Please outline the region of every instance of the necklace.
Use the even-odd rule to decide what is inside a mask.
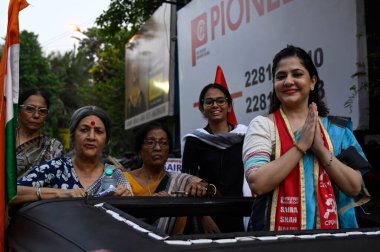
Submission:
[[[89,187],[103,175],[104,170],[105,166],[100,162],[93,167],[91,171],[82,168],[87,165],[82,162],[78,161],[75,157],[72,157],[72,163],[74,170],[75,174],[79,181],[86,190]]]
[[[144,181],[145,186],[144,189],[147,189],[149,193],[149,196],[152,196],[152,193],[150,189],[151,185],[154,184],[162,179],[166,173],[165,169],[162,169],[155,180],[154,178],[152,183],[149,183],[150,179],[151,181],[152,176],[149,178],[144,169],[143,167],[142,170],[143,177],[145,177]]]

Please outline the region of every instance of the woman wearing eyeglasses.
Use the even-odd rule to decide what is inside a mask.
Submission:
[[[121,170],[115,166],[103,163],[102,160],[103,151],[109,141],[111,133],[111,122],[106,112],[102,109],[96,106],[86,106],[78,109],[73,113],[70,122],[70,138],[73,149],[70,156],[62,157],[53,159],[33,168],[26,174],[17,180],[17,197],[11,202],[14,204],[31,201],[59,198],[82,197],[89,195],[98,196],[101,191],[102,193],[101,182],[106,169],[113,169],[113,176],[117,182],[116,190],[113,195],[118,196],[131,196],[131,189],[129,184]]]
[[[135,149],[142,159],[142,167],[132,171],[124,173],[131,185],[134,196],[190,196],[199,197],[208,195],[212,196],[216,194],[216,190],[215,186],[209,184],[197,177],[187,174],[175,172],[166,172],[165,167],[171,148],[171,136],[167,129],[157,122],[153,122],[143,126],[136,134],[136,138]],[[165,217],[150,221],[162,231],[169,234],[178,234],[183,232],[186,221],[182,218],[169,218]]]
[[[38,165],[46,161],[63,156],[64,154],[64,148],[60,141],[42,134],[41,132],[47,118],[50,105],[50,101],[47,95],[43,91],[36,89],[30,89],[20,94],[19,99],[19,104],[18,123],[16,133],[16,147],[17,169],[17,177],[20,178],[33,167]]]
[[[201,92],[199,98],[199,109],[207,121],[206,127],[195,130],[194,132],[185,136],[182,168],[182,172],[190,173],[204,179],[210,183],[215,184],[221,196],[243,196],[243,179],[242,146],[247,126],[228,122],[228,116],[232,111],[232,99],[228,90],[219,84],[213,83],[204,87]],[[205,232],[210,233],[229,232],[244,231],[242,218],[225,216],[215,216],[213,217],[202,217],[201,223]]]

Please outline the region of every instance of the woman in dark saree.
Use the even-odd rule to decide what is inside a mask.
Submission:
[[[43,91],[36,89],[30,89],[19,95],[19,103],[18,124],[16,134],[16,147],[17,169],[17,178],[21,177],[32,168],[46,161],[63,156],[64,154],[64,149],[62,143],[58,140],[45,135],[41,132],[48,115],[50,104],[49,98]]]

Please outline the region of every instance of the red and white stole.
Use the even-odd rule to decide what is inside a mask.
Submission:
[[[304,165],[302,157],[299,162],[285,179],[273,192],[270,223],[270,230],[297,230],[306,229],[306,197],[305,188]],[[338,222],[336,202],[332,185],[329,177],[323,167],[319,164],[318,159],[314,156],[313,164],[314,184],[318,202],[317,204],[316,229],[338,229]],[[296,140],[286,116],[280,108],[274,114],[276,129],[276,144],[275,157],[276,159],[285,154],[288,150],[292,148]],[[333,153],[333,146],[329,135],[320,120],[321,132],[325,147]]]

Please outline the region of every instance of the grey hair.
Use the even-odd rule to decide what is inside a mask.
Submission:
[[[107,113],[102,109],[96,106],[90,105],[92,106],[85,106],[78,109],[73,113],[71,118],[69,127],[70,131],[70,138],[72,145],[74,142],[74,134],[77,127],[80,121],[84,118],[91,115],[94,115],[100,118],[103,123],[104,123],[106,132],[106,144],[109,141],[111,132],[111,121]]]

